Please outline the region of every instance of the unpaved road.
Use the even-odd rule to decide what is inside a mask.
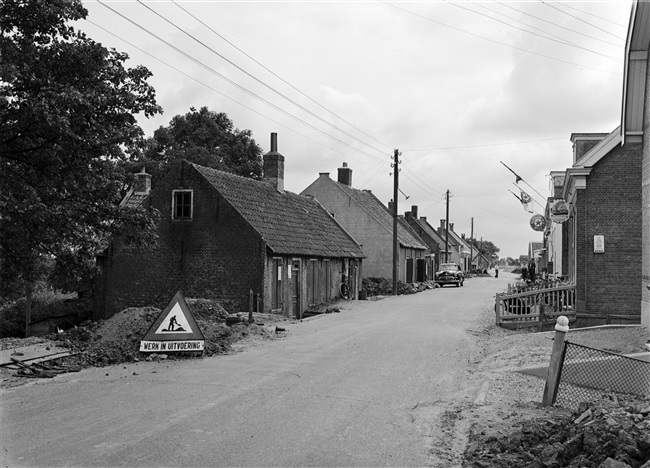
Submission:
[[[475,331],[491,312],[494,292],[502,290],[511,276],[504,273],[501,278],[472,278],[462,288],[446,287],[412,295],[343,304],[342,312],[287,325],[286,339],[249,345],[236,354],[192,361],[145,362],[87,370],[2,391],[2,466],[449,466],[458,465],[466,440],[463,430],[453,429],[454,407],[473,405],[484,382],[471,380],[468,368],[476,352]]]

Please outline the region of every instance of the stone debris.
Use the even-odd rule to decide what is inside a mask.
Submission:
[[[553,468],[566,467],[583,468],[650,468],[650,408],[647,400],[619,395],[616,400],[610,397],[596,402],[582,403],[577,411],[544,416],[521,422],[512,430],[504,434],[481,430],[480,426],[472,428],[473,438],[465,453],[466,467],[504,467]]]

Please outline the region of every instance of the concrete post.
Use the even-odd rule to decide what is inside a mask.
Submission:
[[[542,406],[552,406],[555,402],[561,369],[566,334],[569,330],[569,319],[565,316],[559,316],[555,326],[555,332],[551,358],[548,370],[546,382],[542,402]]]

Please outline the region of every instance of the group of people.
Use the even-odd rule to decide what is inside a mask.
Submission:
[[[528,266],[523,265],[521,271],[522,279],[526,282],[535,280],[537,275],[536,274],[536,266],[534,262],[530,262]]]

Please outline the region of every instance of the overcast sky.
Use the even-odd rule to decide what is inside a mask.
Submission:
[[[249,129],[264,152],[269,151],[271,131],[278,133],[278,151],[285,156],[285,189],[299,193],[325,171],[334,179],[344,161],[353,169],[352,187],[371,190],[385,204],[393,198],[393,182],[391,165],[394,148],[401,151],[399,211],[401,215],[415,204],[435,228],[445,216],[445,191],[451,191],[449,217],[457,232],[470,236],[472,217],[475,237],[489,240],[499,247],[502,258],[526,254],[529,241],[542,241],[542,234],[531,229],[528,214],[510,191],[519,194],[514,177],[499,161],[506,164],[525,179],[519,185],[539,203],[532,206],[540,214],[549,192],[548,173],[572,166],[571,133],[612,132],[620,123],[624,50],[631,5],[629,0],[555,2],[551,1],[415,2],[232,2],[178,1],[85,1],[89,19],[76,25],[95,40],[130,55],[129,65],[143,64],[154,74],[150,80],[165,114],[151,119],[139,118],[146,135],[193,107],[226,113],[238,129]]]

